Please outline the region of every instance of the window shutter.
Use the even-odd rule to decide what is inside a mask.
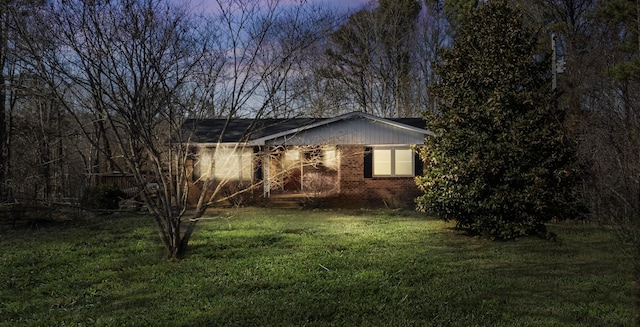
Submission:
[[[418,153],[415,154],[414,165],[414,175],[417,176],[422,176],[424,173],[424,165],[422,159]]]
[[[364,153],[364,178],[372,178],[373,170],[373,161],[372,148],[370,147],[366,147]]]

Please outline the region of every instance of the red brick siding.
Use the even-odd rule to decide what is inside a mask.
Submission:
[[[348,208],[366,208],[387,207],[396,208],[403,207],[414,208],[414,199],[421,194],[412,177],[398,178],[364,178],[364,146],[340,146],[340,166],[337,173],[337,177],[339,181],[338,194],[323,199],[318,203],[323,207]],[[258,203],[262,200],[262,188],[261,186],[244,195],[242,200],[244,204]],[[191,183],[189,195],[189,204],[195,205],[203,183]],[[231,182],[230,187],[235,186]]]
[[[390,207],[394,208],[403,207],[413,207],[415,198],[421,194],[412,177],[398,178],[364,178],[364,154],[365,148],[361,146],[344,146],[340,148],[341,152],[340,173],[339,172],[340,186],[340,192],[339,196],[327,199],[322,203],[326,206],[343,207]]]

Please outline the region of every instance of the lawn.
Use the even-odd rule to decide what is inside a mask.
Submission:
[[[315,211],[243,209],[223,212],[223,217],[203,221],[195,232],[187,257],[178,263],[165,261],[150,218],[142,216],[111,215],[62,224],[0,230],[0,326],[631,326],[635,325],[635,294],[630,257],[612,229],[589,224],[569,223],[552,224],[548,228],[559,236],[556,242],[531,237],[509,242],[494,242],[467,236],[452,228],[453,224],[413,213],[385,211]]]

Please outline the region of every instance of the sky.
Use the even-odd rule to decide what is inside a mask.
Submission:
[[[371,0],[307,0],[311,3],[325,4],[333,7],[337,7],[343,9],[351,9],[359,7],[369,2]]]
[[[329,7],[333,7],[342,10],[356,9],[372,1],[370,0],[306,0],[308,3],[325,5]],[[197,4],[202,3],[202,7],[207,8],[212,8],[216,7],[215,0],[191,0],[192,4]],[[296,3],[301,0],[280,0],[284,3]]]

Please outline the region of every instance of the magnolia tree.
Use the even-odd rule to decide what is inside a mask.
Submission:
[[[321,24],[301,24],[302,20],[321,19],[321,14],[304,6],[279,6],[276,0],[264,5],[258,0],[217,1],[210,17],[194,17],[185,9],[165,0],[137,0],[91,1],[54,1],[38,13],[40,21],[35,28],[47,40],[54,51],[39,51],[33,48],[33,71],[50,86],[61,105],[76,118],[89,115],[106,127],[124,170],[132,173],[135,183],[153,218],[169,259],[183,255],[196,223],[208,207],[215,202],[227,179],[217,180],[215,189],[204,187],[195,210],[188,210],[187,201],[192,174],[191,163],[197,159],[190,145],[191,136],[180,132],[185,117],[197,119],[212,117],[231,119],[243,115],[259,118],[263,116],[291,72],[291,58],[313,42],[322,31]],[[91,137],[89,129],[82,129],[87,137]],[[75,119],[79,125],[84,126],[84,120]],[[256,186],[247,185],[246,190]]]
[[[564,131],[565,111],[555,105],[556,95],[550,86],[549,62],[537,59],[536,52],[537,35],[524,26],[521,12],[508,1],[492,1],[482,5],[459,25],[452,49],[443,52],[441,64],[436,68],[441,80],[432,90],[438,101],[437,113],[426,112],[427,127],[438,135],[426,140],[426,146],[421,152],[423,159],[428,161],[424,176],[417,178],[418,185],[425,193],[417,200],[420,208],[438,213],[444,220],[455,219],[459,227],[492,238],[507,239],[544,231],[544,223],[554,218],[568,218],[575,214],[572,190],[580,176],[575,162],[575,152]]]

